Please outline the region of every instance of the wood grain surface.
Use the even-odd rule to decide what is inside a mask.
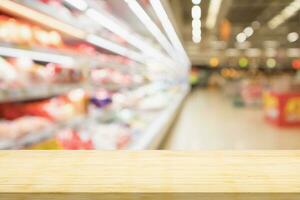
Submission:
[[[173,151],[0,151],[0,199],[87,199],[141,199],[145,200],[160,199],[258,199],[300,199],[300,151],[201,151],[195,152]]]

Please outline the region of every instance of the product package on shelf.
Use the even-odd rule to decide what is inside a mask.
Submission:
[[[9,17],[4,15],[0,15],[0,42],[3,42],[23,46],[36,46],[53,48],[60,48],[64,46],[61,35],[55,31],[47,31],[37,26],[31,24],[22,20]]]
[[[80,90],[73,90],[68,95],[56,97],[45,100],[34,101],[13,103],[1,103],[0,106],[0,125],[0,140],[10,141],[13,140],[16,142],[31,134],[35,135],[39,138],[39,134],[43,134],[43,131],[50,127],[54,126],[58,123],[66,123],[71,120],[77,116],[81,116],[86,114],[87,110],[87,98],[84,93]]]
[[[8,120],[6,120],[0,121],[0,140],[15,140],[24,136],[27,134],[32,133],[37,133],[42,130],[48,127],[52,124],[51,120],[41,117],[24,116],[12,121]]]
[[[118,119],[117,115],[112,115],[113,119],[103,119],[102,115],[88,114],[81,122],[74,125],[74,126],[56,131],[53,138],[34,145],[29,148],[38,149],[66,149],[70,150],[87,149],[104,149],[108,150],[119,149],[124,149],[131,142],[131,138],[133,134],[133,129],[127,124]],[[110,113],[114,111],[107,111],[104,113]],[[52,147],[50,148],[49,144],[52,144]]]
[[[129,89],[134,88],[146,83],[147,82],[143,76],[138,74],[126,73],[116,69],[110,68],[99,68],[91,70],[91,78],[92,84],[101,87],[106,88],[109,90],[116,91],[122,89]]]
[[[129,129],[124,127],[120,127],[117,125],[107,125],[95,124],[93,125],[86,125],[86,127],[74,128],[61,130],[55,133],[55,137],[29,147],[29,149],[53,149],[76,150],[90,150],[94,149],[111,150],[122,149],[126,147],[130,140],[132,134]]]
[[[59,64],[47,63],[49,64],[43,65],[37,64],[30,59],[26,58],[15,58],[5,59],[0,57],[0,102],[19,100],[36,99],[49,97],[63,93],[65,93],[75,88],[84,83],[86,79],[85,75],[82,70],[67,68]]]

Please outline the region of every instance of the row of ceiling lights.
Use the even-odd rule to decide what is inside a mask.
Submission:
[[[300,9],[300,0],[295,0],[292,2],[287,6],[277,15],[272,18],[268,23],[269,28],[271,29],[275,29],[287,20],[296,14]],[[252,26],[247,27],[242,31],[244,32],[239,33],[236,37],[237,42],[242,43],[246,41],[247,39],[248,38],[252,36],[254,32],[254,23],[260,23],[256,21],[252,23]],[[287,35],[287,40],[292,43],[293,42],[297,41],[299,38],[299,34],[296,32],[292,32]]]
[[[286,7],[277,15],[272,18],[268,23],[268,25],[271,29],[275,29],[276,28],[282,24],[287,20],[296,14],[300,9],[300,0],[295,0],[292,2]]]
[[[251,37],[254,33],[254,31],[260,28],[260,22],[256,21],[255,21],[250,24],[252,25],[245,28],[244,29],[241,33],[239,33],[236,37],[237,42],[242,43],[246,41],[247,39],[247,38]]]
[[[252,27],[249,26],[247,27],[242,31],[244,32],[239,33],[236,37],[237,42],[241,43],[245,42],[247,38],[251,37],[253,35],[254,31]]]
[[[200,21],[201,15],[201,10],[200,6],[201,0],[192,0],[193,5],[194,4],[192,8],[192,19],[193,17],[192,24],[192,39],[194,43],[200,43],[201,41],[201,19]],[[223,0],[211,0],[209,5],[208,14],[205,26],[206,26],[206,28],[210,30],[214,28],[216,24],[219,11]]]
[[[242,43],[246,41],[247,39],[248,38],[252,36],[254,32],[253,28],[251,27],[247,27],[243,30],[244,31],[240,33],[236,36],[236,40],[238,43]],[[299,38],[299,34],[296,32],[292,32],[287,35],[287,40],[291,43],[296,42]]]
[[[283,23],[288,19],[296,14],[300,9],[300,0],[295,0],[282,10],[279,14],[274,17],[268,22],[268,26],[272,29],[276,28]],[[201,15],[201,10],[199,5],[201,2],[201,0],[191,0],[194,5],[192,9],[192,19],[193,17],[192,25],[193,29],[192,34],[193,32],[193,38],[192,38],[194,43],[200,43],[201,39],[201,23],[200,19]],[[222,0],[211,0],[210,4],[209,9],[206,25],[207,28],[210,29],[214,28],[216,22],[217,16]],[[255,29],[257,29],[260,27],[260,23],[258,21],[254,21],[251,25],[247,27],[240,33],[236,37],[237,43],[242,43],[246,41],[250,37],[253,35]],[[287,40],[290,42],[296,42],[299,38],[299,34],[295,32],[287,34]]]
[[[202,36],[201,27],[201,19],[200,21],[201,15],[201,10],[200,6],[201,0],[192,0],[192,2],[194,5],[192,8],[191,12],[192,18],[192,39],[194,43],[200,43],[201,41]]]

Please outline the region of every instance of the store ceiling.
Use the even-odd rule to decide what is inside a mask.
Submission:
[[[192,41],[192,24],[191,9],[193,5],[191,0],[169,0],[183,40],[186,48],[194,65],[204,65],[209,62],[209,58],[215,56],[226,57],[226,49],[239,48],[256,48],[263,50],[270,45],[277,48],[298,48],[300,44],[300,40],[293,43],[288,42],[287,37],[288,33],[293,32],[299,32],[299,27],[300,17],[299,12],[294,16],[289,19],[280,26],[273,30],[269,28],[268,23],[272,18],[281,12],[284,8],[290,4],[293,0],[223,0],[221,6],[217,19],[217,24],[214,29],[208,31],[205,27],[205,23],[207,18],[209,6],[211,0],[202,0],[200,5],[202,13],[201,22],[202,20],[202,40],[200,44],[194,44]],[[236,38],[237,34],[243,31],[245,27],[249,26],[256,21],[261,25],[255,30],[253,35],[247,39],[246,45],[237,45]],[[231,31],[229,39],[225,43],[221,36],[222,29],[221,26],[221,22],[226,19],[230,23]]]

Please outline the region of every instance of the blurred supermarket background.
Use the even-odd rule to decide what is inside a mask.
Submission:
[[[89,149],[110,150],[121,149],[134,150],[153,149],[194,150],[229,149],[300,149],[300,0],[40,0],[0,0],[0,149]]]

